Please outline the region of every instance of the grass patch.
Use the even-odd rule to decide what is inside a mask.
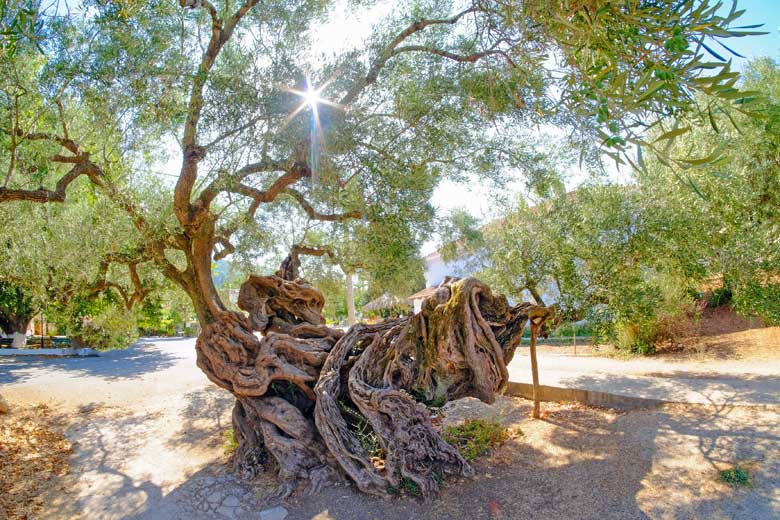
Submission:
[[[226,455],[232,455],[236,450],[238,446],[238,442],[236,438],[234,430],[232,428],[223,432],[223,445],[222,443],[223,450]]]
[[[467,461],[472,461],[489,450],[500,445],[511,437],[511,431],[497,422],[480,419],[472,419],[460,425],[445,428],[442,433],[444,440],[457,449]]]
[[[751,484],[750,474],[748,470],[738,465],[731,468],[722,470],[719,471],[719,479],[723,482],[735,487],[748,486]]]

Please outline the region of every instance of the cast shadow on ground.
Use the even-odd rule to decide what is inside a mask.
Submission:
[[[232,427],[231,420],[231,414],[235,401],[235,397],[225,390],[215,385],[210,385],[203,389],[191,392],[184,396],[187,404],[180,414],[180,428],[167,440],[167,445],[171,447],[179,446],[183,443],[200,443],[223,444],[225,432]]]
[[[631,396],[649,398],[675,402],[696,402],[702,404],[754,404],[780,407],[780,375],[737,374],[733,375],[727,374],[700,373],[684,371],[642,374],[643,377],[631,377],[609,374],[584,375],[560,381],[568,387],[586,389]]]
[[[675,432],[679,438],[695,439],[695,448],[706,463],[706,475],[717,481],[720,470],[728,469],[738,465],[749,471],[751,482],[749,486],[732,488],[720,483],[721,488],[728,489],[719,495],[701,496],[695,510],[683,504],[675,510],[674,517],[725,518],[780,518],[780,496],[776,493],[780,486],[780,433],[777,410],[725,404],[687,407],[688,413],[662,413],[660,423],[664,430]],[[667,485],[674,489],[676,483],[672,480]],[[669,439],[670,444],[677,439]]]
[[[97,472],[96,483],[106,482],[98,492],[112,493],[101,502],[83,496],[74,502],[82,513],[104,511],[99,518],[186,518],[191,519],[258,518],[260,511],[280,504],[289,511],[288,519],[347,520],[379,518],[383,520],[472,518],[487,519],[575,518],[599,520],[665,518],[779,518],[780,506],[775,490],[780,488],[780,437],[777,426],[777,412],[723,404],[719,406],[664,407],[620,413],[577,407],[551,406],[540,423],[523,423],[529,433],[505,444],[498,452],[475,463],[476,475],[473,479],[448,479],[438,499],[427,503],[408,497],[387,500],[358,493],[352,486],[330,486],[314,496],[297,496],[284,501],[265,499],[265,493],[277,486],[272,476],[260,475],[254,483],[244,483],[225,473],[224,460],[214,460],[165,493],[153,483],[128,477],[122,470],[122,462],[106,448],[102,437],[107,424],[91,419],[91,425],[71,433],[80,436],[79,449],[88,463],[86,469]],[[224,427],[233,398],[217,388],[188,395],[186,410],[180,414],[181,428],[163,447],[181,443],[206,443]],[[736,462],[750,463],[755,480],[751,488],[735,490],[717,482],[717,471]],[[531,402],[519,399],[504,399],[489,409],[506,424],[518,424],[530,414]],[[112,442],[141,444],[149,440],[139,436],[139,424],[148,418],[138,416],[127,419],[106,417],[120,437]],[[221,510],[209,501],[213,496],[238,498],[239,507]],[[66,518],[73,506],[56,511]],[[205,423],[187,423],[198,415]],[[94,411],[85,408],[84,413],[91,417]]]
[[[95,518],[112,519],[124,518],[135,511],[142,510],[147,503],[159,503],[163,497],[163,489],[148,479],[134,479],[125,470],[123,457],[114,446],[120,442],[124,447],[141,445],[148,440],[142,435],[145,423],[151,419],[149,414],[124,417],[113,414],[104,416],[104,409],[99,403],[81,406],[73,418],[66,434],[73,444],[74,454],[70,457],[71,469],[64,479],[65,492],[50,492],[44,497],[46,506],[45,516],[52,518]]]
[[[173,344],[176,340],[183,343],[180,339],[166,338],[156,338],[152,340],[144,339],[132,345],[126,349],[101,352],[98,357],[65,357],[61,358],[19,357],[0,358],[0,384],[21,383],[32,377],[37,370],[55,370],[71,374],[75,377],[88,376],[98,377],[109,381],[136,378],[152,372],[163,370],[174,366],[181,356],[176,352],[177,346]],[[182,343],[181,348],[188,348]]]
[[[476,464],[477,477],[470,479],[451,479],[446,482],[438,499],[428,502],[406,497],[387,500],[359,493],[351,486],[340,485],[326,488],[314,496],[295,496],[285,501],[257,499],[257,490],[273,489],[275,485],[267,475],[260,475],[258,483],[233,483],[235,495],[253,497],[242,503],[243,510],[235,518],[257,518],[260,511],[278,505],[285,507],[291,520],[307,518],[350,520],[380,517],[384,520],[474,518],[523,518],[641,519],[649,517],[637,506],[635,495],[642,489],[642,480],[650,469],[653,447],[640,446],[635,449],[649,451],[643,455],[616,453],[610,448],[620,434],[609,421],[595,426],[590,422],[579,424],[575,413],[572,417],[552,416],[561,424],[550,427],[551,433],[546,440],[559,454],[555,458],[525,442],[522,437],[507,444],[496,454]],[[137,515],[139,519],[155,518],[160,511],[178,511],[179,516],[196,519],[220,517],[198,512],[198,507],[213,490],[211,469],[204,468],[161,499],[160,503],[148,503],[144,512]],[[521,405],[511,412],[518,417],[526,416],[531,408],[527,401],[520,401]],[[503,419],[513,419],[505,414]]]

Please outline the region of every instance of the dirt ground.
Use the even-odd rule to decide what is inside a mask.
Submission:
[[[385,501],[359,495],[350,489],[331,489],[316,497],[292,499],[287,505],[291,518],[344,519],[445,519],[458,518],[531,519],[613,519],[730,518],[763,519],[780,518],[780,411],[760,411],[698,407],[678,407],[623,413],[584,407],[546,404],[544,418],[537,422],[528,417],[532,403],[521,399],[503,398],[493,407],[469,399],[450,408],[450,422],[469,417],[499,417],[506,424],[522,430],[523,436],[506,443],[503,448],[476,462],[477,477],[446,483],[438,500],[426,504],[407,498]],[[754,480],[750,488],[735,489],[718,481],[718,471],[736,463],[749,467]]]
[[[490,407],[471,398],[447,405],[445,425],[473,417],[495,418],[524,433],[475,463],[475,479],[447,479],[438,500],[425,503],[411,496],[383,499],[360,494],[348,483],[327,488],[317,495],[280,501],[269,498],[277,483],[264,475],[252,483],[240,482],[226,470],[222,434],[230,427],[231,395],[209,383],[195,365],[191,342],[150,340],[128,350],[82,360],[5,360],[0,363],[0,390],[12,408],[12,415],[0,416],[0,422],[24,416],[41,400],[48,404],[47,426],[70,441],[69,472],[49,475],[43,493],[36,492],[43,511],[29,518],[58,519],[270,519],[268,508],[283,507],[288,519],[531,519],[780,519],[780,399],[770,376],[752,379],[733,373],[728,378],[743,378],[745,388],[763,385],[758,406],[739,406],[727,400],[717,405],[675,405],[625,412],[544,402],[542,420],[530,420],[531,402],[506,396]],[[776,365],[754,357],[707,362],[708,371],[742,365],[767,371]],[[750,471],[750,485],[735,488],[718,480],[718,471],[737,465]],[[670,362],[677,368],[700,362],[686,358],[680,361],[647,360],[667,370]],[[541,358],[546,378],[563,358],[552,355]],[[747,329],[719,334],[773,334],[777,331]],[[585,370],[599,358],[587,356],[573,360]],[[758,350],[770,356],[773,350],[765,345]],[[0,438],[0,447],[8,446],[7,439]]]
[[[64,436],[63,419],[61,414],[54,413],[45,405],[29,407],[9,413],[9,408],[0,397],[0,519],[18,520],[34,517],[44,506],[43,494],[46,489],[65,489],[62,477],[66,475],[69,467],[68,460],[72,452],[72,443]]]
[[[174,411],[165,409],[133,414],[117,407],[85,408],[70,416],[64,427],[68,437],[75,440],[70,472],[43,496],[45,508],[38,518],[112,519],[117,518],[169,519],[258,518],[261,512],[276,506],[284,507],[290,519],[524,519],[528,518],[629,519],[771,519],[780,517],[780,408],[672,406],[623,413],[575,405],[543,404],[543,420],[529,419],[530,401],[504,397],[491,407],[471,398],[447,405],[444,424],[453,424],[472,417],[495,418],[523,433],[475,463],[476,478],[446,480],[439,499],[426,503],[408,495],[386,500],[360,494],[348,483],[328,488],[314,496],[302,496],[280,501],[269,498],[277,482],[263,475],[253,483],[238,482],[225,468],[221,442],[231,398],[217,388],[188,397],[189,404]],[[737,464],[751,472],[751,485],[735,488],[718,480],[718,471]]]

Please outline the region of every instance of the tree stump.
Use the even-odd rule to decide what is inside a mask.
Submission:
[[[266,470],[276,470],[283,481],[278,494],[285,496],[299,490],[314,492],[329,480],[350,478],[362,492],[388,496],[406,480],[416,483],[423,497],[433,497],[445,475],[473,475],[473,470],[456,449],[444,441],[430,420],[428,406],[472,395],[490,404],[508,383],[507,367],[521,338],[531,305],[509,306],[504,296],[494,295],[486,285],[473,278],[446,281],[424,304],[419,314],[372,325],[357,324],[346,333],[326,326],[321,313],[324,296],[301,278],[291,279],[297,269],[282,269],[274,276],[251,276],[241,287],[238,304],[249,315],[226,311],[205,327],[197,341],[197,364],[212,381],[237,396],[232,421],[238,446],[232,460],[234,468],[249,479]]]

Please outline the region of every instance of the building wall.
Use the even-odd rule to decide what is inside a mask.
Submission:
[[[425,264],[425,269],[424,276],[426,283],[426,287],[434,287],[440,285],[446,276],[453,276],[461,278],[476,275],[473,271],[475,256],[473,255],[460,257],[450,262],[445,262],[437,251],[428,255],[424,258]],[[550,305],[558,301],[559,295],[554,283],[542,283],[539,288],[540,294],[544,301],[545,305]],[[422,303],[422,299],[418,300],[413,300],[414,313],[419,312]],[[531,302],[532,298],[528,291],[523,291],[523,300]]]
[[[440,285],[446,276],[466,277],[471,275],[467,266],[470,257],[458,258],[450,262],[445,262],[439,253],[435,252],[430,254],[424,258],[426,267],[424,275],[426,283],[426,287],[432,287]]]

